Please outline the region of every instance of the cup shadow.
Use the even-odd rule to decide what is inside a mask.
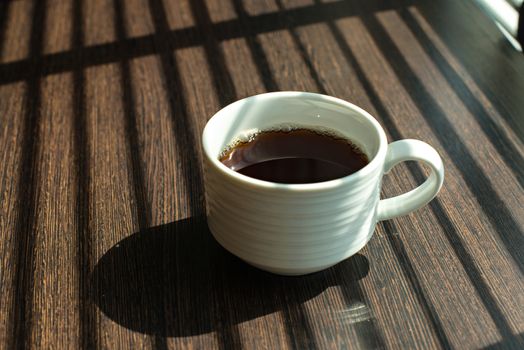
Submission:
[[[214,240],[207,227],[205,218],[189,218],[138,232],[124,239],[107,251],[98,262],[89,278],[89,297],[110,319],[131,330],[149,334],[174,337],[195,335],[224,330],[239,323],[286,309],[290,300],[295,304],[304,302],[320,294],[328,287],[338,283],[355,281],[365,277],[369,270],[369,262],[365,256],[358,254],[325,271],[298,277],[287,277],[270,274],[252,267],[229,253]]]

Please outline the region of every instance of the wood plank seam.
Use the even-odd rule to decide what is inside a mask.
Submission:
[[[38,192],[37,184],[38,158],[40,154],[40,132],[39,128],[41,100],[40,79],[41,62],[39,58],[43,49],[43,37],[47,10],[47,0],[43,0],[35,3],[31,25],[30,44],[30,56],[31,64],[27,81],[27,107],[23,133],[22,158],[20,166],[19,199],[19,206],[15,237],[18,241],[18,246],[15,254],[16,258],[15,273],[14,319],[12,323],[13,330],[12,337],[9,341],[9,348],[13,349],[29,346],[28,339],[32,326],[32,310],[30,305],[32,301],[34,285],[34,256],[36,213],[36,207]]]

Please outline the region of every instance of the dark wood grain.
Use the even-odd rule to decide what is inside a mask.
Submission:
[[[135,348],[256,349],[267,348],[518,349],[524,347],[524,122],[524,57],[513,49],[472,1],[452,1],[188,0],[174,1],[152,0],[21,0],[0,3],[0,348]],[[208,119],[220,108],[245,96],[275,90],[299,90],[326,93],[352,102],[371,112],[385,128],[389,139],[418,138],[431,144],[443,155],[447,179],[437,199],[415,213],[379,224],[372,240],[359,254],[321,273],[295,278],[281,277],[258,271],[227,253],[212,238],[206,226],[201,165],[200,135]],[[384,178],[383,196],[392,196],[410,190],[424,179],[428,170],[416,164],[402,164]]]

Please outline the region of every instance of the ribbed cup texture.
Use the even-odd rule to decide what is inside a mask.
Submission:
[[[381,171],[377,170],[366,176],[359,177],[357,172],[350,181],[334,180],[333,185],[319,190],[298,189],[292,186],[288,188],[265,186],[261,186],[240,180],[226,173],[208,160],[205,161],[205,183],[208,223],[210,229],[217,241],[225,248],[250,264],[275,273],[292,275],[314,272],[331,266],[354,254],[364,246],[372,235],[376,222],[375,218],[380,189]]]

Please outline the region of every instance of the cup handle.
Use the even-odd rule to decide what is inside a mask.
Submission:
[[[377,221],[385,220],[400,216],[405,215],[425,205],[433,199],[439,191],[443,183],[444,177],[444,170],[443,163],[440,156],[434,148],[422,141],[411,139],[396,141],[389,144],[384,166],[384,172],[387,173],[396,165],[404,161],[421,161],[431,167],[431,173],[424,183],[412,190],[401,195],[386,199],[380,199],[377,210]]]

